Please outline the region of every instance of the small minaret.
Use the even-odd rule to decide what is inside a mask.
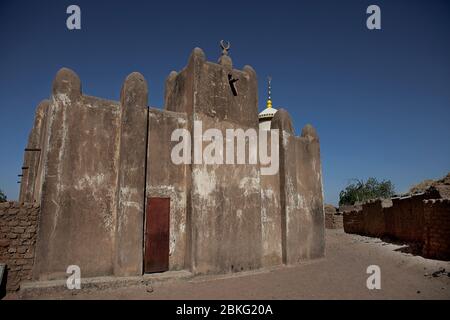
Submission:
[[[266,105],[266,109],[261,112],[258,116],[259,120],[259,128],[263,130],[270,130],[270,127],[271,121],[273,117],[277,111],[278,110],[272,107],[271,90],[271,83],[272,79],[269,75],[268,80],[268,97]]]

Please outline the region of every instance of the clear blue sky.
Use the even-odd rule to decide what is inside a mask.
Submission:
[[[76,71],[80,77],[84,94],[118,100],[123,80],[132,71],[142,72],[149,84],[151,106],[162,107],[164,82],[170,71],[183,69],[192,49],[197,46],[203,48],[209,60],[216,61],[220,53],[217,41],[224,39],[232,42],[231,54],[235,67],[241,68],[246,64],[252,65],[259,76],[260,109],[264,108],[266,75],[272,75],[274,105],[286,108],[292,116],[298,134],[306,123],[314,124],[320,136],[326,202],[337,203],[339,191],[353,178],[376,177],[380,179],[391,179],[399,192],[406,191],[409,186],[424,179],[441,177],[450,170],[450,1],[400,1],[326,0],[294,1],[178,1],[8,1],[2,0],[0,6],[0,185],[10,200],[18,197],[17,175],[22,165],[23,152],[37,104],[50,95],[52,79],[59,68],[66,66]],[[82,14],[82,31],[69,31],[66,27],[66,7],[71,4],[79,4]],[[366,27],[366,7],[374,3],[381,7],[382,31],[369,31]]]

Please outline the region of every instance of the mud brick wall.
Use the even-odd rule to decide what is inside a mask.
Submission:
[[[41,161],[36,175],[28,175],[26,188],[22,188],[21,193],[32,194],[32,198],[39,199],[41,206],[40,223],[33,274],[33,280],[48,280],[65,279],[67,266],[79,265],[85,277],[106,276],[130,276],[142,274],[142,249],[146,154],[148,111],[148,89],[146,81],[140,73],[132,72],[124,81],[120,95],[120,101],[112,101],[83,94],[81,80],[75,72],[65,67],[58,71],[53,81],[51,98],[46,106],[45,123],[40,132],[46,138],[36,146],[41,150]],[[33,132],[31,138],[35,140]]]
[[[381,200],[376,200],[367,203],[363,205],[363,210],[362,210],[364,222],[364,234],[369,236],[376,237],[380,237],[384,235],[386,227],[385,222],[383,211],[384,206]]]
[[[359,217],[351,213],[344,216],[344,227],[347,223],[349,233],[357,233],[363,235],[375,237],[382,237],[387,236],[391,238],[409,242],[423,242],[423,226],[424,224],[423,201],[427,196],[424,194],[400,198],[394,198],[391,200],[374,200],[363,204]]]
[[[418,243],[422,245],[422,254],[424,257],[444,260],[450,260],[450,199],[426,199],[427,194],[423,194],[402,198],[396,198],[392,199],[392,207],[378,200],[364,204],[361,211],[356,211],[344,212],[344,228],[345,232],[367,236],[380,237],[385,236],[402,241]]]
[[[395,239],[396,237],[396,226],[395,213],[396,207],[390,206],[392,207],[384,208],[383,213],[385,224],[384,236],[391,239]]]
[[[325,227],[328,229],[342,229],[343,227],[343,215],[341,214],[330,212],[326,212],[325,215]]]
[[[334,229],[334,222],[333,215],[334,217],[334,212],[330,212],[326,210],[325,211],[325,228],[330,229]]]
[[[334,229],[342,229],[343,227],[343,214],[335,214],[333,217],[333,223]]]
[[[424,223],[423,218],[423,205],[424,195],[416,196],[405,198],[393,199],[393,210],[389,212],[392,215],[390,221],[393,225],[388,227],[393,237],[403,241],[418,242],[422,242],[423,232],[423,227]]]
[[[0,203],[0,262],[7,264],[7,291],[13,291],[18,290],[22,280],[31,280],[32,273],[32,269],[34,262],[35,245],[40,207],[36,204],[22,204],[15,202]]]
[[[332,229],[334,228],[333,223],[333,214],[331,214],[327,212],[325,212],[325,225],[326,229]]]
[[[333,217],[336,212],[336,208],[334,206],[330,205],[324,205],[325,221],[325,228],[330,229],[334,229],[334,221]]]
[[[440,199],[438,200],[426,200],[423,202],[424,210],[424,230],[423,239],[424,237],[423,255],[428,258],[432,258],[446,260],[450,260],[450,199]]]
[[[356,210],[354,211],[345,211],[343,215],[343,223],[344,231],[347,233],[358,234],[364,234],[364,215],[362,211],[358,211]]]

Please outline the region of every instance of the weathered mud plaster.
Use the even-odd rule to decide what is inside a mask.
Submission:
[[[215,273],[234,272],[255,269],[261,267],[262,238],[261,229],[261,213],[260,174],[259,165],[201,165],[192,165],[191,210],[191,230],[192,234],[191,243],[191,270],[195,273]],[[200,114],[195,114],[196,120],[201,119],[205,128],[218,128],[225,136],[225,130],[231,128],[243,128],[242,125],[225,121],[217,122],[213,118]]]
[[[169,255],[169,268],[172,270],[180,270],[186,268],[185,259],[187,222],[186,220],[188,165],[176,165],[171,162],[171,151],[176,142],[171,142],[171,135],[174,129],[187,129],[187,121],[186,114],[160,110],[150,107],[149,116],[148,146],[147,163],[147,197],[161,197],[170,198],[170,227],[169,232],[170,238],[169,246],[170,250]]]
[[[124,276],[142,274],[142,254],[144,210],[145,200],[145,180],[148,113],[148,89],[146,80],[140,73],[134,72],[125,79],[121,93],[121,122],[119,164],[118,175],[118,203],[115,242],[115,254],[116,260],[114,274]]]
[[[282,264],[282,225],[280,183],[280,169],[276,175],[260,175],[261,183],[261,216],[262,238],[262,262],[264,266],[274,266]],[[271,140],[270,134],[268,138],[270,142]],[[268,145],[270,149],[271,144]]]
[[[30,133],[27,146],[25,150],[23,163],[19,202],[36,202],[39,198],[40,190],[39,190],[41,175],[40,161],[42,154],[41,145],[42,147],[42,141],[45,136],[47,113],[49,105],[49,100],[43,100],[38,106],[36,110],[34,124]]]
[[[193,273],[213,273],[232,272],[260,268],[262,264],[261,192],[259,165],[215,165],[191,164],[190,169],[188,218],[189,224],[188,235],[187,264]],[[257,85],[256,74],[252,68],[247,66],[242,70],[232,69],[231,59],[227,59],[226,63],[218,64],[206,61],[205,55],[201,49],[197,48],[192,51],[187,67],[179,73],[171,72],[167,81],[165,102],[167,110],[180,111],[187,114],[192,139],[196,139],[192,131],[193,121],[201,121],[204,131],[210,128],[219,129],[224,137],[227,129],[238,129],[258,128]],[[239,80],[235,83],[238,95],[234,96],[229,84],[229,76]],[[204,141],[203,148],[209,144]]]
[[[39,228],[34,277],[41,279],[61,278],[64,274],[68,265],[75,264],[82,268],[84,276],[95,276],[113,273],[113,240],[115,232],[117,199],[116,201],[117,185],[120,124],[120,104],[82,95],[80,80],[74,72],[68,69],[61,69],[56,76],[49,108],[48,137],[44,166],[41,206],[42,210],[40,228]]]
[[[279,171],[273,175],[262,175],[260,161],[249,165],[249,148],[256,148],[246,143],[246,164],[206,164],[199,162],[176,164],[171,159],[172,148],[180,142],[171,140],[174,130],[183,129],[189,132],[192,146],[197,137],[193,129],[194,121],[201,121],[203,130],[215,129],[227,138],[226,129],[258,129],[257,73],[248,65],[241,70],[234,69],[231,58],[224,54],[217,63],[208,62],[203,51],[197,47],[191,54],[186,67],[179,72],[171,72],[166,81],[164,109],[148,108],[148,85],[140,73],[132,73],[124,80],[119,103],[82,95],[80,78],[72,71],[63,67],[56,75],[50,99],[39,104],[27,148],[41,151],[26,151],[24,158],[24,172],[20,197],[25,201],[36,201],[41,207],[41,216],[38,230],[33,279],[65,279],[68,265],[80,265],[83,277],[115,275],[120,277],[143,274],[144,231],[147,199],[153,197],[170,198],[169,253],[169,270],[189,270],[196,274],[237,272],[324,256],[324,214],[319,139],[313,127],[306,125],[300,137],[296,135],[288,112],[280,108],[273,119],[270,128],[280,130],[278,150],[269,150],[280,154]],[[203,151],[212,142],[202,140]],[[233,152],[236,160],[237,142]],[[190,159],[195,159],[193,147]]]
[[[324,216],[322,182],[319,142],[318,136],[312,126],[308,125],[303,129],[301,137],[295,137],[291,119],[286,110],[280,109],[272,120],[271,128],[282,130],[280,137],[280,181],[281,215],[282,254],[283,263],[294,264],[306,259],[317,258],[324,255],[325,242],[324,235]]]

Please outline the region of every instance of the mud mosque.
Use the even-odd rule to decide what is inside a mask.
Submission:
[[[207,61],[204,52],[198,48],[193,49],[184,70],[171,72],[166,81],[163,109],[149,107],[147,82],[140,73],[133,72],[124,80],[119,102],[83,95],[80,78],[72,70],[64,68],[58,71],[53,81],[51,97],[39,104],[24,156],[20,194],[20,203],[35,203],[40,207],[31,279],[36,281],[67,278],[66,270],[69,265],[79,265],[83,277],[114,276],[130,276],[176,270],[188,270],[194,274],[229,273],[298,262],[323,256],[325,247],[324,232],[324,212],[319,139],[314,128],[307,124],[297,137],[287,110],[272,108],[270,79],[266,109],[258,114],[258,89],[256,72],[249,66],[234,70],[227,43],[222,42],[222,54],[217,63]],[[177,143],[170,138],[175,129],[186,129],[195,140],[194,124],[200,120],[204,129],[217,129],[224,134],[227,129],[257,130],[278,131],[276,147],[279,155],[279,168],[275,174],[268,175],[260,174],[265,165],[261,162],[238,164],[173,163],[170,152]],[[203,147],[207,147],[208,141],[202,140]]]

